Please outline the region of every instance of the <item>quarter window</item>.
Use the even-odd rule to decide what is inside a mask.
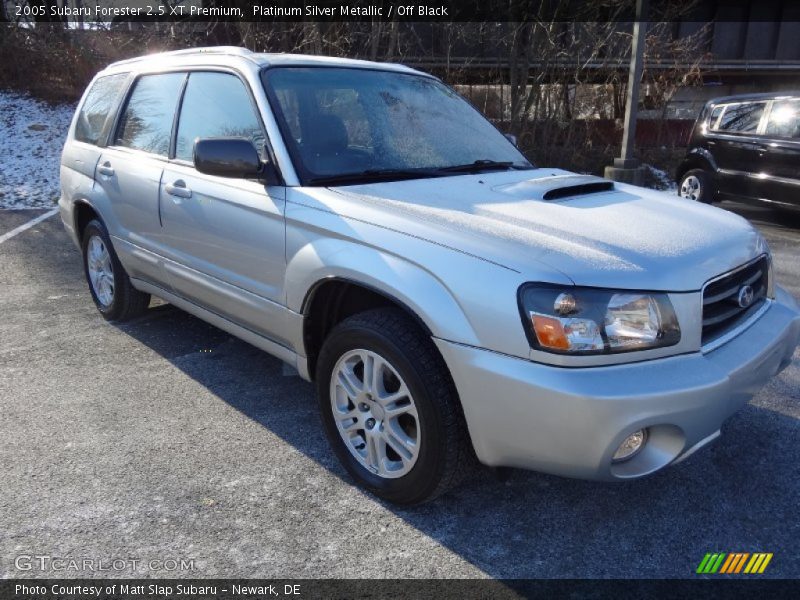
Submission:
[[[724,108],[724,104],[719,106],[715,106],[711,112],[709,119],[710,128],[714,129],[716,128],[717,122],[721,113]]]
[[[773,104],[764,134],[777,137],[800,138],[800,99],[794,99],[790,100],[776,100]]]
[[[756,133],[766,104],[765,102],[760,102],[756,103],[745,103],[728,105],[722,115],[717,129],[723,131],[745,133]]]
[[[120,122],[114,144],[164,156],[168,155],[175,110],[182,85],[186,77],[186,73],[168,73],[156,75],[146,75],[139,78],[128,101]]]
[[[128,76],[127,72],[98,78],[92,85],[80,110],[76,124],[74,136],[76,140],[96,145],[100,140],[108,115],[117,102]]]
[[[265,135],[247,89],[239,78],[231,74],[207,72],[193,72],[189,77],[180,113],[175,158],[192,161],[195,140],[199,138],[220,137],[243,137],[252,141],[262,159],[265,157]]]

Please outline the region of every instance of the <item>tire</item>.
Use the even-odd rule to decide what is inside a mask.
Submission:
[[[419,504],[433,499],[457,485],[469,471],[475,460],[457,393],[446,365],[430,339],[411,318],[399,309],[387,308],[367,311],[347,318],[333,329],[322,346],[316,369],[317,396],[326,434],[333,450],[345,468],[360,485],[381,498],[397,504]],[[376,365],[381,376],[374,387],[364,383],[367,363]],[[383,403],[377,397],[393,397],[397,400]],[[349,377],[349,384],[342,385],[344,373]],[[371,460],[375,455],[384,457],[383,462]]]
[[[83,259],[84,272],[92,298],[101,315],[108,321],[126,321],[139,316],[144,313],[150,303],[150,295],[134,288],[128,275],[121,264],[111,243],[110,237],[103,223],[96,219],[89,222],[84,230],[81,244]]]
[[[701,169],[692,169],[683,174],[678,186],[678,194],[683,198],[708,204],[712,203],[715,195],[713,175],[708,171]]]

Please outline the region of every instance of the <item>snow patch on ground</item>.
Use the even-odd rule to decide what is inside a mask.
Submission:
[[[70,104],[52,105],[23,94],[0,90],[0,208],[49,208],[54,206],[59,196],[59,169],[61,152],[75,107]]]

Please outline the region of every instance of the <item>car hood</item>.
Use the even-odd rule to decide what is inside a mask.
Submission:
[[[674,291],[699,290],[705,281],[744,263],[767,250],[765,241],[746,220],[732,213],[661,192],[554,169],[535,169],[340,187],[332,191],[379,210],[367,211],[370,222],[503,265],[534,279],[541,274],[543,265],[561,272],[578,285]]]

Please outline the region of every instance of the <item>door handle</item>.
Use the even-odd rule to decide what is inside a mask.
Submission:
[[[165,186],[165,191],[169,194],[178,198],[191,198],[192,194],[191,190],[187,188],[185,182],[179,179],[172,183]]]
[[[97,169],[100,174],[107,176],[113,176],[115,173],[114,169],[111,166],[110,162],[107,161],[101,165],[99,165]]]

